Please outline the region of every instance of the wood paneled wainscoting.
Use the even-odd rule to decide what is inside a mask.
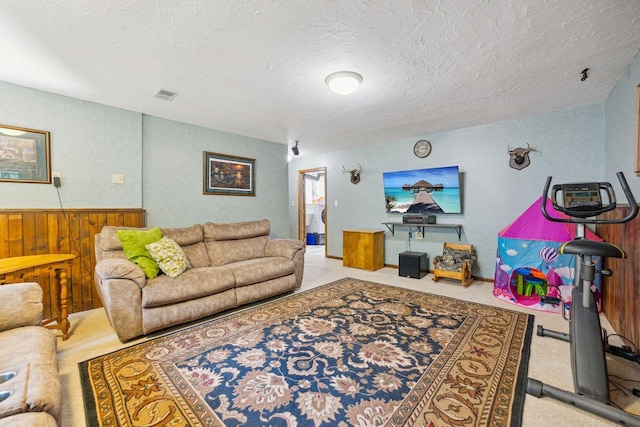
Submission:
[[[145,211],[141,209],[63,209],[0,209],[0,258],[32,255],[69,253],[77,256],[72,261],[69,282],[69,312],[77,312],[103,306],[93,284],[93,274],[95,266],[94,237],[105,225],[140,227],[145,227]],[[38,280],[44,291],[44,318],[55,315],[52,305],[55,300],[54,290],[52,286],[54,278],[46,274],[38,274]]]
[[[604,277],[602,288],[603,311],[618,334],[622,335],[632,341],[636,346],[640,346],[640,214],[632,221],[622,224],[597,225],[596,233],[606,241],[623,249],[627,257],[623,259],[605,258],[604,267],[611,269],[614,274],[610,277]],[[619,205],[616,210],[605,213],[600,219],[615,219],[625,217],[631,209],[628,205]]]

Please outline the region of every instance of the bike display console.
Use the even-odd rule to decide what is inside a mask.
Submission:
[[[615,194],[610,183],[606,182],[588,182],[586,183],[571,183],[554,185],[552,191],[551,199],[555,209],[575,218],[586,218],[599,215],[605,212],[615,209],[616,205]],[[603,203],[602,193],[606,194],[608,201]],[[563,203],[559,205],[558,201],[562,198]],[[574,223],[579,223],[582,221],[570,221]],[[563,193],[561,198],[558,193]]]
[[[582,183],[580,184],[563,184],[562,189],[564,200],[564,207],[572,209],[585,210],[593,208],[602,208],[602,200],[599,187],[597,183]]]

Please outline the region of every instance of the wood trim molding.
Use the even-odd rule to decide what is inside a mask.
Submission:
[[[101,307],[101,302],[94,287],[93,280],[95,265],[94,237],[105,225],[139,227],[144,227],[146,223],[146,211],[138,208],[73,208],[67,209],[0,209],[0,258],[4,258],[31,255],[69,253],[76,256],[71,263],[69,279],[69,312],[76,312]],[[45,316],[51,316],[51,305],[55,298],[51,293],[52,289],[49,285],[50,278],[42,274],[38,280],[45,292]]]

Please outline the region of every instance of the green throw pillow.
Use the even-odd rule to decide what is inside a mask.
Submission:
[[[161,270],[168,276],[174,278],[178,276],[191,266],[187,257],[183,250],[174,240],[169,237],[164,237],[156,242],[146,245],[147,250],[158,264]]]
[[[147,250],[145,245],[159,241],[162,237],[162,231],[158,228],[153,228],[148,230],[118,230],[117,234],[121,242],[125,255],[127,259],[139,265],[145,273],[147,278],[152,279],[158,275],[160,270],[159,266]]]

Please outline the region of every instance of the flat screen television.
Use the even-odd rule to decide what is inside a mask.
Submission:
[[[458,165],[443,167],[411,170],[388,172],[383,172],[383,180],[387,213],[416,214],[456,214],[461,213],[461,200]]]

